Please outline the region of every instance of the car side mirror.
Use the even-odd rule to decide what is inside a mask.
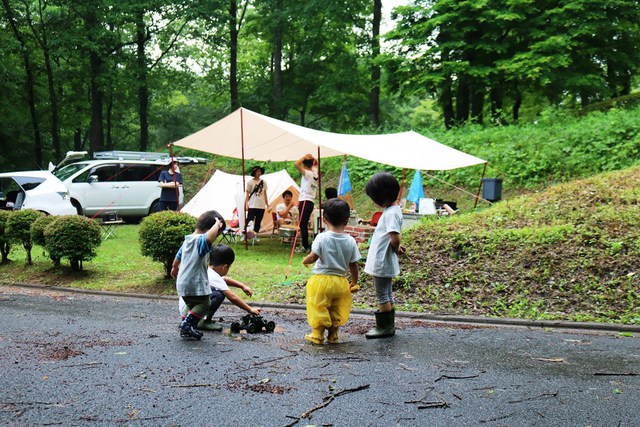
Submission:
[[[90,175],[87,181],[88,183],[92,183],[100,181],[99,180],[97,175]]]

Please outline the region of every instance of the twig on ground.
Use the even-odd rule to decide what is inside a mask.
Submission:
[[[443,379],[468,379],[477,378],[480,376],[479,375],[459,376],[442,375],[433,382],[437,382]]]
[[[558,391],[554,391],[556,392],[547,393],[543,393],[539,395],[527,398],[520,399],[516,400],[511,400],[506,403],[519,403],[527,401],[536,400],[542,398],[557,397],[559,393]]]
[[[592,375],[597,376],[636,376],[640,375],[640,374],[633,372],[617,373],[601,372],[597,372]]]
[[[310,417],[311,413],[316,411],[329,405],[335,398],[346,394],[355,392],[363,390],[368,388],[371,386],[368,384],[348,389],[344,389],[337,392],[324,397],[322,403],[314,407],[303,413],[298,417],[287,416],[287,418],[291,418],[295,420],[284,427],[291,427],[298,423],[302,419]]]

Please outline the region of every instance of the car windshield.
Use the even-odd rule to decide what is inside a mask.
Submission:
[[[63,168],[54,171],[53,173],[56,177],[62,181],[64,181],[72,175],[86,167],[88,165],[85,163],[74,163],[63,167]]]

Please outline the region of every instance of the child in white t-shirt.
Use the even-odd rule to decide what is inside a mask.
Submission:
[[[392,279],[399,274],[399,268],[398,255],[405,254],[405,248],[400,245],[402,222],[403,218],[401,208],[396,204],[400,188],[398,181],[394,176],[386,172],[382,172],[374,175],[367,183],[365,189],[366,193],[378,207],[383,208],[383,212],[379,219],[372,237],[364,270],[365,273],[372,275],[378,304],[378,311],[375,312],[376,326],[365,334],[366,338],[381,338],[395,335],[395,318],[394,301],[392,293]]]
[[[345,324],[349,318],[352,300],[350,287],[357,288],[358,272],[357,262],[361,258],[355,239],[343,231],[350,217],[350,206],[341,199],[332,199],[325,202],[323,220],[327,227],[326,231],[318,235],[313,242],[310,252],[302,262],[306,266],[315,263],[313,270],[314,275],[308,280],[306,287],[306,298],[308,322],[312,329],[310,334],[305,335],[305,339],[315,344],[323,344],[325,338],[323,332],[328,331],[327,342],[332,343],[338,342],[338,333],[339,327]],[[347,281],[346,274],[349,270],[351,277],[351,284]]]
[[[241,289],[247,296],[251,297],[253,293],[251,289],[243,283],[226,276],[232,264],[235,260],[235,254],[232,248],[223,244],[218,244],[212,247],[209,258],[208,281],[211,288],[211,292],[210,296],[211,306],[206,315],[201,318],[197,325],[197,329],[208,331],[221,331],[222,327],[213,321],[213,317],[226,297],[231,302],[235,305],[251,314],[259,315],[262,310],[250,306],[237,295],[229,289],[229,286]],[[186,305],[180,297],[179,306],[180,313],[184,314]]]

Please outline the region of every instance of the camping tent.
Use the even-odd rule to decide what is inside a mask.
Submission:
[[[243,108],[239,109],[207,127],[174,143],[174,145],[225,156],[263,161],[294,161],[308,153],[324,157],[347,154],[378,162],[403,168],[427,170],[447,170],[486,163],[486,161],[439,143],[412,131],[399,133],[379,135],[348,135],[321,131],[307,128],[268,117]]]
[[[227,220],[231,219],[234,211],[237,207],[236,198],[237,194],[243,195],[243,176],[235,175],[216,170],[212,177],[201,189],[181,210],[196,217],[209,210],[216,210]],[[285,170],[262,175],[262,179],[266,182],[269,205],[275,210],[276,205],[282,202],[282,193],[288,189],[293,192],[293,199],[296,203],[300,188]],[[271,215],[266,212],[261,225],[261,232],[271,231],[273,227]],[[242,204],[237,210],[242,213],[244,197],[241,196]],[[249,175],[244,181],[252,179]]]

